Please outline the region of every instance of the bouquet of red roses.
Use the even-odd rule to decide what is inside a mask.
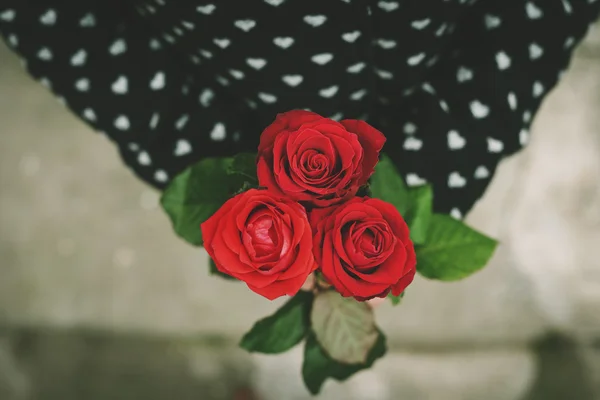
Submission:
[[[212,273],[245,282],[251,290],[271,300],[284,296],[293,296],[276,313],[258,322],[242,339],[241,346],[249,351],[271,354],[285,352],[305,339],[305,350],[302,376],[308,389],[315,395],[328,377],[343,381],[359,370],[369,367],[386,352],[385,336],[376,326],[372,309],[366,300],[387,297],[397,305],[417,272],[430,279],[455,280],[463,278],[482,268],[492,255],[497,243],[451,217],[432,213],[433,193],[429,185],[407,188],[389,159],[380,153],[387,139],[380,131],[361,120],[334,121],[312,112],[296,110],[278,115],[275,121],[262,132],[257,154],[241,154],[228,158],[207,158],[180,174],[164,192],[161,203],[171,219],[176,233],[192,244],[203,246],[210,255]]]

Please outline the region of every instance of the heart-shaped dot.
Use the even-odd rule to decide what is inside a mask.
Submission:
[[[268,93],[261,92],[257,94],[257,95],[262,101],[268,104],[271,104],[276,102],[277,101],[277,97],[273,95]]]
[[[396,47],[397,44],[396,41],[389,39],[378,39],[376,42],[376,44],[380,47],[384,49],[391,49],[395,47]]]
[[[167,182],[168,178],[168,174],[163,170],[157,170],[156,172],[155,170],[154,178],[155,180],[162,183]]]
[[[205,107],[211,106],[210,105],[214,96],[214,92],[210,89],[205,89],[200,93],[199,100],[201,105]]]
[[[526,129],[522,129],[519,134],[519,141],[522,146],[524,146],[528,144],[530,137],[530,132]]]
[[[84,118],[88,120],[93,122],[97,120],[97,117],[93,109],[89,108],[85,108],[87,109],[84,109],[82,114]]]
[[[48,9],[40,18],[40,22],[44,25],[50,26],[55,24],[57,19],[57,14],[55,10],[51,9]]]
[[[399,3],[395,1],[379,1],[378,3],[378,7],[387,12],[390,12],[395,10],[399,8]]]
[[[267,61],[263,59],[259,58],[247,58],[247,60],[246,61],[249,66],[257,70],[259,70],[263,68],[266,65]]]
[[[545,89],[542,83],[538,81],[536,81],[535,83],[534,81],[532,93],[534,97],[539,97],[544,93]]]
[[[126,94],[128,90],[128,81],[126,77],[125,76],[121,76],[111,85],[112,91],[116,94]]]
[[[216,8],[216,6],[212,4],[206,4],[208,5],[199,6],[195,9],[200,13],[205,15],[209,15],[213,13]]]
[[[466,139],[460,135],[457,131],[453,130],[452,130],[448,132],[447,137],[447,141],[449,149],[454,150],[458,150],[463,148],[466,144]]]
[[[50,49],[45,47],[38,51],[37,56],[40,59],[45,61],[49,61],[52,60],[53,56],[53,55]]]
[[[408,58],[407,61],[408,65],[413,66],[419,65],[423,60],[426,56],[426,54],[424,53],[418,53]]]
[[[278,6],[282,4],[285,0],[264,0],[266,3],[272,6]]]
[[[238,20],[234,22],[234,25],[245,32],[249,31],[256,26],[256,22],[253,20],[247,19],[245,20]]]
[[[304,21],[308,24],[314,27],[317,27],[322,25],[327,19],[328,18],[324,15],[307,15],[304,17]]]
[[[186,126],[189,120],[189,115],[185,114],[183,114],[175,123],[175,125],[176,129],[181,130]]]
[[[406,181],[407,185],[412,187],[416,186],[420,186],[426,184],[427,181],[416,174],[414,173],[408,173],[406,176]]]
[[[151,164],[151,159],[149,155],[146,151],[141,151],[138,155],[137,160],[140,165],[144,165],[146,166]]]
[[[487,138],[488,146],[488,151],[491,153],[499,153],[504,149],[504,145],[502,141],[499,140],[494,138],[489,137]]]
[[[332,97],[338,92],[339,88],[339,87],[335,85],[330,87],[322,89],[319,91],[319,95],[326,98],[330,98]]]
[[[421,30],[425,28],[430,24],[431,20],[432,19],[426,18],[425,19],[412,21],[411,24],[411,25],[414,29]]]
[[[405,139],[404,144],[404,149],[406,150],[417,151],[421,149],[423,144],[423,141],[414,137],[409,137]]]
[[[127,46],[125,41],[122,39],[116,39],[112,44],[109,49],[110,53],[115,56],[119,55],[123,53],[127,50]]]
[[[87,52],[83,49],[81,49],[78,51],[72,56],[70,61],[72,66],[81,66],[85,64],[87,57]]]
[[[391,72],[379,69],[376,69],[375,71],[380,78],[388,80],[393,78],[393,74]]]
[[[0,20],[7,22],[10,22],[14,20],[16,16],[16,12],[13,10],[11,8],[0,13]]]
[[[245,74],[241,71],[233,69],[230,69],[229,72],[232,77],[239,80],[244,78],[245,76]]]
[[[89,79],[85,78],[80,78],[82,79],[77,80],[75,84],[76,89],[80,91],[85,92],[89,90],[90,88],[90,83]]]
[[[216,38],[212,40],[216,45],[223,49],[227,48],[231,42],[229,39],[225,38]]]
[[[162,71],[158,71],[154,76],[150,83],[150,88],[153,90],[159,90],[164,88],[165,84],[165,75]]]
[[[273,39],[274,44],[283,49],[287,49],[288,48],[294,43],[294,39],[291,37],[277,37]]]
[[[356,41],[361,34],[361,32],[357,30],[358,31],[349,32],[342,34],[342,39],[349,43],[352,43]]]
[[[150,121],[149,126],[151,129],[155,129],[159,123],[160,117],[159,113],[153,113],[153,114]]]
[[[355,92],[350,95],[350,99],[353,100],[357,101],[362,99],[367,93],[367,91],[366,89],[362,89]]]
[[[191,153],[192,149],[192,148],[191,144],[186,139],[181,139],[176,142],[174,153],[175,156],[182,156]]]
[[[510,67],[511,65],[511,58],[503,51],[501,51],[496,54],[496,61],[497,65],[500,70],[504,70]]]
[[[477,179],[484,179],[490,176],[490,173],[488,169],[484,166],[480,166],[475,170],[474,177]]]
[[[510,92],[507,97],[507,99],[509,106],[511,109],[512,110],[516,110],[518,105],[517,98],[516,94],[514,92]]]
[[[333,55],[330,53],[321,53],[323,54],[318,54],[311,57],[311,60],[315,63],[320,65],[324,65],[331,61],[333,59]]]
[[[472,79],[473,77],[473,71],[463,66],[462,66],[458,68],[457,73],[457,78],[458,82],[464,82]]]
[[[90,28],[90,27],[94,27],[96,24],[96,19],[94,15],[90,13],[88,13],[81,19],[79,23],[81,27]]]
[[[451,188],[455,188],[464,187],[466,184],[466,179],[457,172],[452,172],[448,177],[448,186]]]
[[[124,130],[128,130],[130,126],[130,122],[129,120],[126,116],[122,115],[115,119],[114,124],[117,129]]]
[[[487,117],[489,114],[490,110],[488,106],[482,103],[478,100],[475,100],[470,103],[470,108],[471,112],[475,118],[481,119]]]
[[[298,86],[303,80],[303,77],[300,75],[286,75],[282,77],[282,80],[287,84],[292,87]]]
[[[459,220],[462,218],[462,214],[460,210],[459,209],[455,207],[456,208],[452,208],[450,212],[450,216],[455,219]]]
[[[539,58],[543,55],[544,51],[542,47],[538,44],[534,42],[529,45],[529,56],[531,60],[535,60]]]
[[[538,19],[542,17],[543,13],[541,9],[536,5],[532,2],[528,2],[526,5],[526,10],[527,16],[531,19]]]
[[[499,17],[494,15],[488,14],[487,13],[484,17],[484,23],[487,29],[493,29],[498,27],[501,25],[502,21]]]
[[[211,139],[214,141],[221,141],[225,139],[226,135],[226,131],[225,126],[221,123],[219,122],[214,125],[213,129],[210,134]]]
[[[364,62],[359,62],[357,63],[352,65],[347,68],[347,72],[352,73],[358,73],[363,70],[366,65]]]

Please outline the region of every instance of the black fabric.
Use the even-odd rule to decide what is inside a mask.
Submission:
[[[540,103],[568,65],[572,51],[600,12],[600,0],[242,0],[0,0],[0,30],[8,45],[26,61],[27,71],[63,99],[71,110],[116,143],[126,164],[143,180],[162,189],[173,176],[202,157],[227,155],[256,149],[260,132],[280,112],[303,107],[332,118],[362,118],[382,130],[389,140],[384,151],[391,156],[410,186],[431,181],[435,190],[435,209],[459,217],[470,209],[485,190],[500,159],[515,152],[527,143],[529,126]]]

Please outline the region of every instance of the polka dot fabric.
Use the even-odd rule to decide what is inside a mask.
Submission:
[[[280,112],[303,107],[335,119],[364,118],[387,134],[386,149],[410,186],[430,182],[435,188],[435,209],[461,219],[483,193],[501,159],[519,150],[529,140],[529,126],[544,96],[555,86],[569,62],[572,51],[600,12],[600,0],[406,0],[402,1],[382,0],[212,0],[0,0],[0,31],[7,44],[24,59],[28,72],[55,93],[77,115],[116,143],[126,164],[144,181],[163,189],[176,174],[203,157],[229,155],[243,151],[255,151],[261,130]]]

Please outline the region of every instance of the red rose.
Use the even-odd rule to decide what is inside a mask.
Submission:
[[[284,295],[295,295],[316,267],[312,250],[312,234],[305,210],[300,204],[266,190],[251,189],[230,199],[213,215],[201,225],[205,249],[213,260],[218,270],[245,282],[251,290],[271,300]]]
[[[413,280],[416,270],[416,258],[413,244],[409,237],[409,229],[400,214],[394,206],[379,199],[356,197],[341,205],[312,211],[310,218],[314,234],[314,250],[315,258],[325,278],[345,297],[353,297],[360,301],[378,297],[386,297],[391,290],[393,295],[400,295]]]
[[[383,134],[363,121],[354,120],[334,121],[311,112],[296,110],[278,115],[275,121],[262,132],[259,145],[257,164],[259,184],[294,200],[304,202],[308,206],[324,207],[339,203],[352,197],[356,194],[360,186],[364,185],[372,174],[377,163],[379,154],[386,140]]]

